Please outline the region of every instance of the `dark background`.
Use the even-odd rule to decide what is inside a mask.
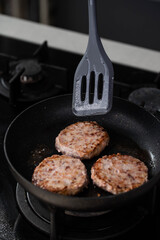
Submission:
[[[144,47],[157,50],[160,50],[160,1],[142,0],[97,0],[97,9],[98,25],[99,33],[102,37],[122,42]],[[55,15],[55,19],[54,23],[56,26],[77,31],[85,33],[88,33],[88,21],[87,4],[87,0],[58,0],[56,3]]]
[[[160,0],[97,0],[98,27],[100,36],[109,39],[143,47],[151,49],[160,50]],[[55,26],[66,29],[68,29],[84,33],[88,33],[88,13],[87,4],[88,0],[22,0],[0,0],[0,13],[26,19],[33,21]]]

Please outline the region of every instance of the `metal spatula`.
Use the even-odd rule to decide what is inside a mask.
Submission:
[[[97,31],[96,12],[95,0],[88,0],[89,20],[89,39],[87,48],[85,53],[76,70],[74,78],[72,109],[73,113],[78,116],[95,115],[105,114],[105,113],[109,112],[112,106],[113,84],[113,80],[114,76],[112,63],[106,54],[103,47]]]

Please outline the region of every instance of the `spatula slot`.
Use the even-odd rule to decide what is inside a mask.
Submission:
[[[95,73],[93,70],[90,75],[89,90],[89,103],[92,104],[94,99],[94,95],[93,92],[94,94],[95,84]]]
[[[101,74],[103,73],[99,74],[98,81],[98,98],[99,100],[102,99],[103,91],[103,85],[104,83],[103,78],[103,74]]]
[[[85,74],[82,78],[81,87],[81,101],[85,101],[86,93],[86,77]]]

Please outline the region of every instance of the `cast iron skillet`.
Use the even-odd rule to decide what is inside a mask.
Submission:
[[[9,126],[5,135],[4,144],[5,155],[11,170],[16,180],[29,192],[41,200],[49,205],[58,207],[69,210],[88,211],[96,211],[112,209],[135,199],[141,196],[151,189],[157,182],[160,177],[160,122],[153,116],[141,108],[127,101],[118,98],[114,98],[113,103],[113,108],[108,114],[104,115],[88,117],[77,117],[73,115],[71,107],[72,97],[70,94],[57,97],[53,97],[35,104],[21,113]],[[91,180],[88,188],[77,196],[64,196],[43,190],[35,186],[31,183],[31,179],[34,168],[43,158],[51,155],[57,153],[54,144],[55,138],[61,130],[70,124],[85,120],[92,120],[96,121],[107,130],[110,136],[110,141],[109,146],[99,155],[111,154],[119,152],[123,154],[128,154],[138,158],[145,162],[149,169],[149,181],[140,187],[126,193],[114,195],[94,187]],[[96,159],[84,161],[90,176],[90,168]]]

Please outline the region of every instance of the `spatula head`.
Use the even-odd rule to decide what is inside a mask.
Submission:
[[[110,111],[112,106],[113,86],[113,79],[114,77],[112,64],[111,64],[110,60],[106,63],[102,57],[98,62],[94,63],[94,58],[87,57],[87,53],[86,53],[79,64],[75,73],[74,80],[72,108],[74,114],[78,116],[97,115],[105,114]],[[93,58],[93,62],[89,61]]]

